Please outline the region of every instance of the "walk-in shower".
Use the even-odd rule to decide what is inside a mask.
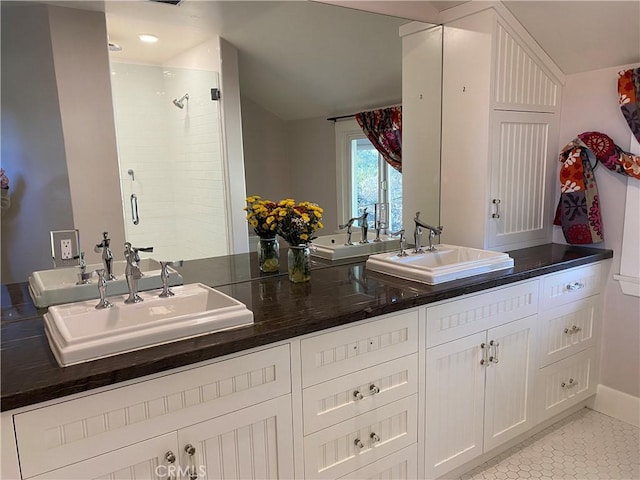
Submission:
[[[118,143],[118,148],[126,239],[133,245],[154,246],[154,259],[188,260],[229,254],[225,169],[223,165],[220,102],[210,101],[211,88],[219,88],[219,73],[204,65],[196,64],[191,68],[118,62],[112,61],[112,86]],[[182,108],[179,114],[175,107]]]
[[[189,100],[189,95],[190,94],[186,93],[179,99],[174,99],[173,102],[174,105],[179,108],[182,109],[184,108],[184,102]]]

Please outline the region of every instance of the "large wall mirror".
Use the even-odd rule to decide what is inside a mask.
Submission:
[[[136,207],[129,205],[132,194],[137,196],[140,211],[160,222],[158,212],[149,212],[149,205],[164,205],[163,198],[152,198],[159,188],[148,187],[143,156],[153,150],[156,171],[149,173],[160,182],[169,175],[180,180],[183,192],[173,192],[173,207],[179,218],[165,217],[168,223],[178,223],[191,232],[191,239],[202,237],[201,248],[192,240],[195,251],[185,254],[188,259],[228,253],[223,240],[226,223],[218,207],[223,200],[220,188],[213,187],[223,167],[214,165],[212,171],[206,171],[199,162],[205,152],[215,164],[222,155],[215,137],[223,135],[214,119],[220,114],[209,97],[210,89],[219,87],[214,55],[208,57],[214,65],[209,68],[202,64],[202,46],[218,35],[237,49],[238,57],[246,194],[272,199],[292,198],[316,202],[325,209],[325,234],[333,233],[345,220],[340,204],[339,182],[337,178],[335,124],[328,119],[402,103],[402,41],[398,29],[411,20],[319,3],[302,1],[228,2],[185,2],[178,6],[108,2],[106,10],[110,41],[115,44],[111,55],[115,106],[127,230],[133,239],[136,231],[144,231],[129,214]],[[139,117],[153,111],[154,121],[167,114],[162,142],[157,142],[157,131],[138,131],[149,122]],[[143,46],[131,33],[154,32],[160,39],[156,45]],[[194,166],[188,164],[184,147],[202,139]],[[153,99],[153,106],[143,108],[137,104],[145,98]],[[211,126],[208,137],[201,134],[200,125]],[[159,241],[156,227],[153,239],[141,237],[141,242]],[[132,96],[132,91],[141,86],[149,91]],[[184,139],[183,134],[191,129],[199,133]],[[206,193],[211,204],[198,202]],[[193,211],[206,214],[189,219]],[[216,45],[214,40],[207,51],[213,53]],[[243,188],[231,182],[229,188]],[[148,133],[153,140],[144,144]],[[166,163],[158,161],[165,153]],[[190,180],[187,173],[197,175]],[[130,172],[137,172],[137,181]]]
[[[231,253],[235,250],[229,239],[232,219],[245,218],[241,208],[229,208],[229,191],[242,196],[256,194],[271,199],[292,198],[316,202],[325,209],[324,234],[330,234],[345,220],[339,210],[335,124],[326,119],[402,103],[402,42],[398,29],[411,20],[308,1],[184,1],[179,5],[153,1],[45,2],[61,6],[105,11],[106,18],[121,192],[111,192],[121,198],[126,227],[125,236],[135,244],[153,245],[163,258],[201,258]],[[230,170],[238,166],[225,164],[225,94],[225,87],[221,74],[220,38],[237,50],[239,94],[242,120],[243,182],[226,181]],[[142,43],[139,34],[155,34],[157,43]],[[51,267],[41,261],[30,270]],[[216,91],[221,93],[221,100],[211,100]],[[440,72],[441,64],[433,64],[430,69]],[[434,118],[440,118],[440,109],[433,109]],[[14,277],[10,281],[26,280]]]

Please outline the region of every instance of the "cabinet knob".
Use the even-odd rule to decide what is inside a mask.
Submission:
[[[370,437],[373,443],[376,443],[380,441],[380,437],[374,432],[373,431],[370,435]]]
[[[362,449],[364,448],[364,445],[362,441],[358,438],[357,437],[354,441],[354,445],[359,448]]]
[[[175,454],[171,451],[167,451],[165,455],[165,460],[170,464],[171,464],[175,463],[176,459],[176,458]]]
[[[579,382],[574,380],[573,378],[570,378],[568,382],[562,382],[561,384],[561,388],[565,389],[569,389],[573,388],[578,385]]]
[[[380,387],[376,386],[375,384],[371,384],[369,388],[372,395],[378,394],[381,390]]]
[[[194,446],[190,444],[186,444],[184,448],[184,452],[185,451],[189,457],[188,462],[188,476],[189,480],[197,480],[198,477],[195,465],[194,457],[196,450]]]
[[[353,396],[355,400],[362,400],[364,397],[360,391],[359,390],[355,390],[353,393]]]
[[[576,291],[581,289],[585,287],[585,284],[577,281],[566,285],[566,289],[569,291]]]

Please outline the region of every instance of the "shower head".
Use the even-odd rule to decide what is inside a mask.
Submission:
[[[179,99],[174,99],[173,102],[174,105],[179,108],[182,109],[184,108],[184,102],[189,100],[189,95],[190,94],[186,93]]]

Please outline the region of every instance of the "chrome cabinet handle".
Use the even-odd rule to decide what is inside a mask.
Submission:
[[[376,386],[375,384],[371,384],[369,388],[370,391],[372,395],[378,394],[381,390],[380,387]]]
[[[579,384],[579,382],[574,380],[573,378],[570,378],[568,382],[562,382],[561,384],[561,388],[565,389],[569,389],[573,388]]]
[[[566,328],[564,329],[564,333],[570,335],[580,332],[582,329],[582,328],[576,325],[574,325],[570,328]]]
[[[493,199],[492,202],[494,206],[495,204],[495,213],[492,214],[492,218],[498,219],[501,215],[500,214],[500,208],[501,200],[499,199]]]
[[[370,437],[373,443],[376,443],[380,441],[380,437],[374,432],[373,431],[370,435]]]
[[[134,225],[138,225],[139,223],[138,206],[137,195],[135,194],[131,194],[130,198],[131,206],[132,220]]]
[[[176,463],[176,458],[175,454],[171,451],[167,451],[164,457],[167,462],[170,466]],[[166,470],[168,471],[167,480],[175,480],[175,476],[172,475],[173,471],[171,467]]]
[[[357,437],[354,441],[354,445],[359,448],[362,449],[364,448],[364,445],[362,441],[358,438]]]
[[[482,351],[482,358],[480,361],[480,365],[484,366],[488,366],[489,364],[488,351],[488,347],[484,342],[482,343],[481,343],[480,347]]]
[[[188,456],[189,456],[188,461],[188,476],[189,480],[197,480],[198,477],[195,465],[195,460],[194,458],[196,451],[195,447],[191,444],[187,444],[184,449]]]
[[[498,363],[499,361],[498,355],[499,353],[499,345],[500,345],[498,341],[491,340],[489,343],[490,347],[490,349],[493,349],[494,354],[489,356],[489,361],[493,363]]]
[[[362,393],[358,390],[356,390],[353,392],[353,396],[355,400],[362,400],[364,397]]]
[[[577,281],[566,285],[566,290],[570,291],[574,291],[579,290],[585,287],[585,284]]]

